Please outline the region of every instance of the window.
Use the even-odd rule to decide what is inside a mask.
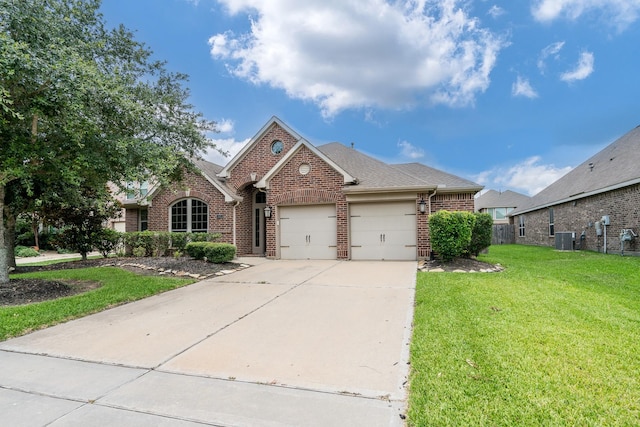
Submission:
[[[148,209],[140,209],[139,212],[139,231],[146,231],[148,228]]]
[[[494,219],[498,220],[502,220],[506,218],[506,208],[502,207],[500,208],[495,208],[495,214]]]
[[[524,215],[520,215],[519,218],[519,224],[518,228],[519,232],[519,237],[525,237],[525,217]]]
[[[148,180],[140,183],[134,182],[127,182],[126,199],[129,200],[135,199],[138,197],[145,197],[148,193],[148,187],[149,185]]]
[[[555,235],[554,230],[554,212],[553,208],[549,208],[549,236],[553,236]]]
[[[170,218],[171,222],[171,232],[208,232],[208,205],[200,200],[194,199],[186,199],[178,202],[171,206]]]
[[[127,200],[135,199],[135,186],[133,182],[127,182],[127,186],[126,197]]]

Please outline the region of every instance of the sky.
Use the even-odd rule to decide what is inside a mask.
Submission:
[[[532,196],[640,123],[640,0],[275,0],[103,0],[101,11],[108,26],[124,25],[154,53],[153,58],[167,61],[167,70],[189,74],[190,103],[208,119],[217,121],[219,132],[211,135],[217,147],[233,156],[275,115],[314,145],[338,141],[387,163],[420,162],[499,191],[511,190]],[[204,158],[224,166],[229,160],[213,149]]]

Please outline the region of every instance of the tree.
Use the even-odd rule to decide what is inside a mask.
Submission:
[[[215,131],[215,123],[204,119],[188,102],[189,92],[184,86],[187,75],[166,72],[165,64],[151,59],[152,53],[145,45],[134,40],[132,33],[123,27],[108,29],[99,10],[100,0],[0,0],[0,182],[0,283],[8,283],[7,264],[6,217],[5,200],[7,193],[17,187],[34,199],[46,195],[50,184],[63,183],[68,188],[102,188],[108,182],[121,183],[132,180],[143,181],[152,176],[160,182],[178,178],[189,165],[188,159],[213,146],[206,133]],[[34,185],[35,178],[41,183],[39,195]]]
[[[62,230],[55,239],[61,247],[79,252],[83,260],[87,260],[87,254],[100,244],[103,237],[103,225],[109,218],[114,218],[119,214],[121,207],[111,196],[105,188],[101,191],[86,188],[73,199],[48,207],[48,214],[58,219],[54,224]]]

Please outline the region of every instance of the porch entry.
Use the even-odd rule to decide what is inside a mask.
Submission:
[[[266,251],[266,226],[264,213],[264,209],[267,205],[266,200],[266,193],[258,191],[255,194],[253,198],[252,215],[252,254],[257,255],[264,255]]]

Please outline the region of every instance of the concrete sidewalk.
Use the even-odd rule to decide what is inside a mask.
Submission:
[[[416,262],[270,261],[258,257],[240,260],[255,266],[230,275],[216,278],[0,343],[0,424],[20,426],[155,425],[187,426],[198,425],[394,426],[403,424],[405,389],[415,283]]]

